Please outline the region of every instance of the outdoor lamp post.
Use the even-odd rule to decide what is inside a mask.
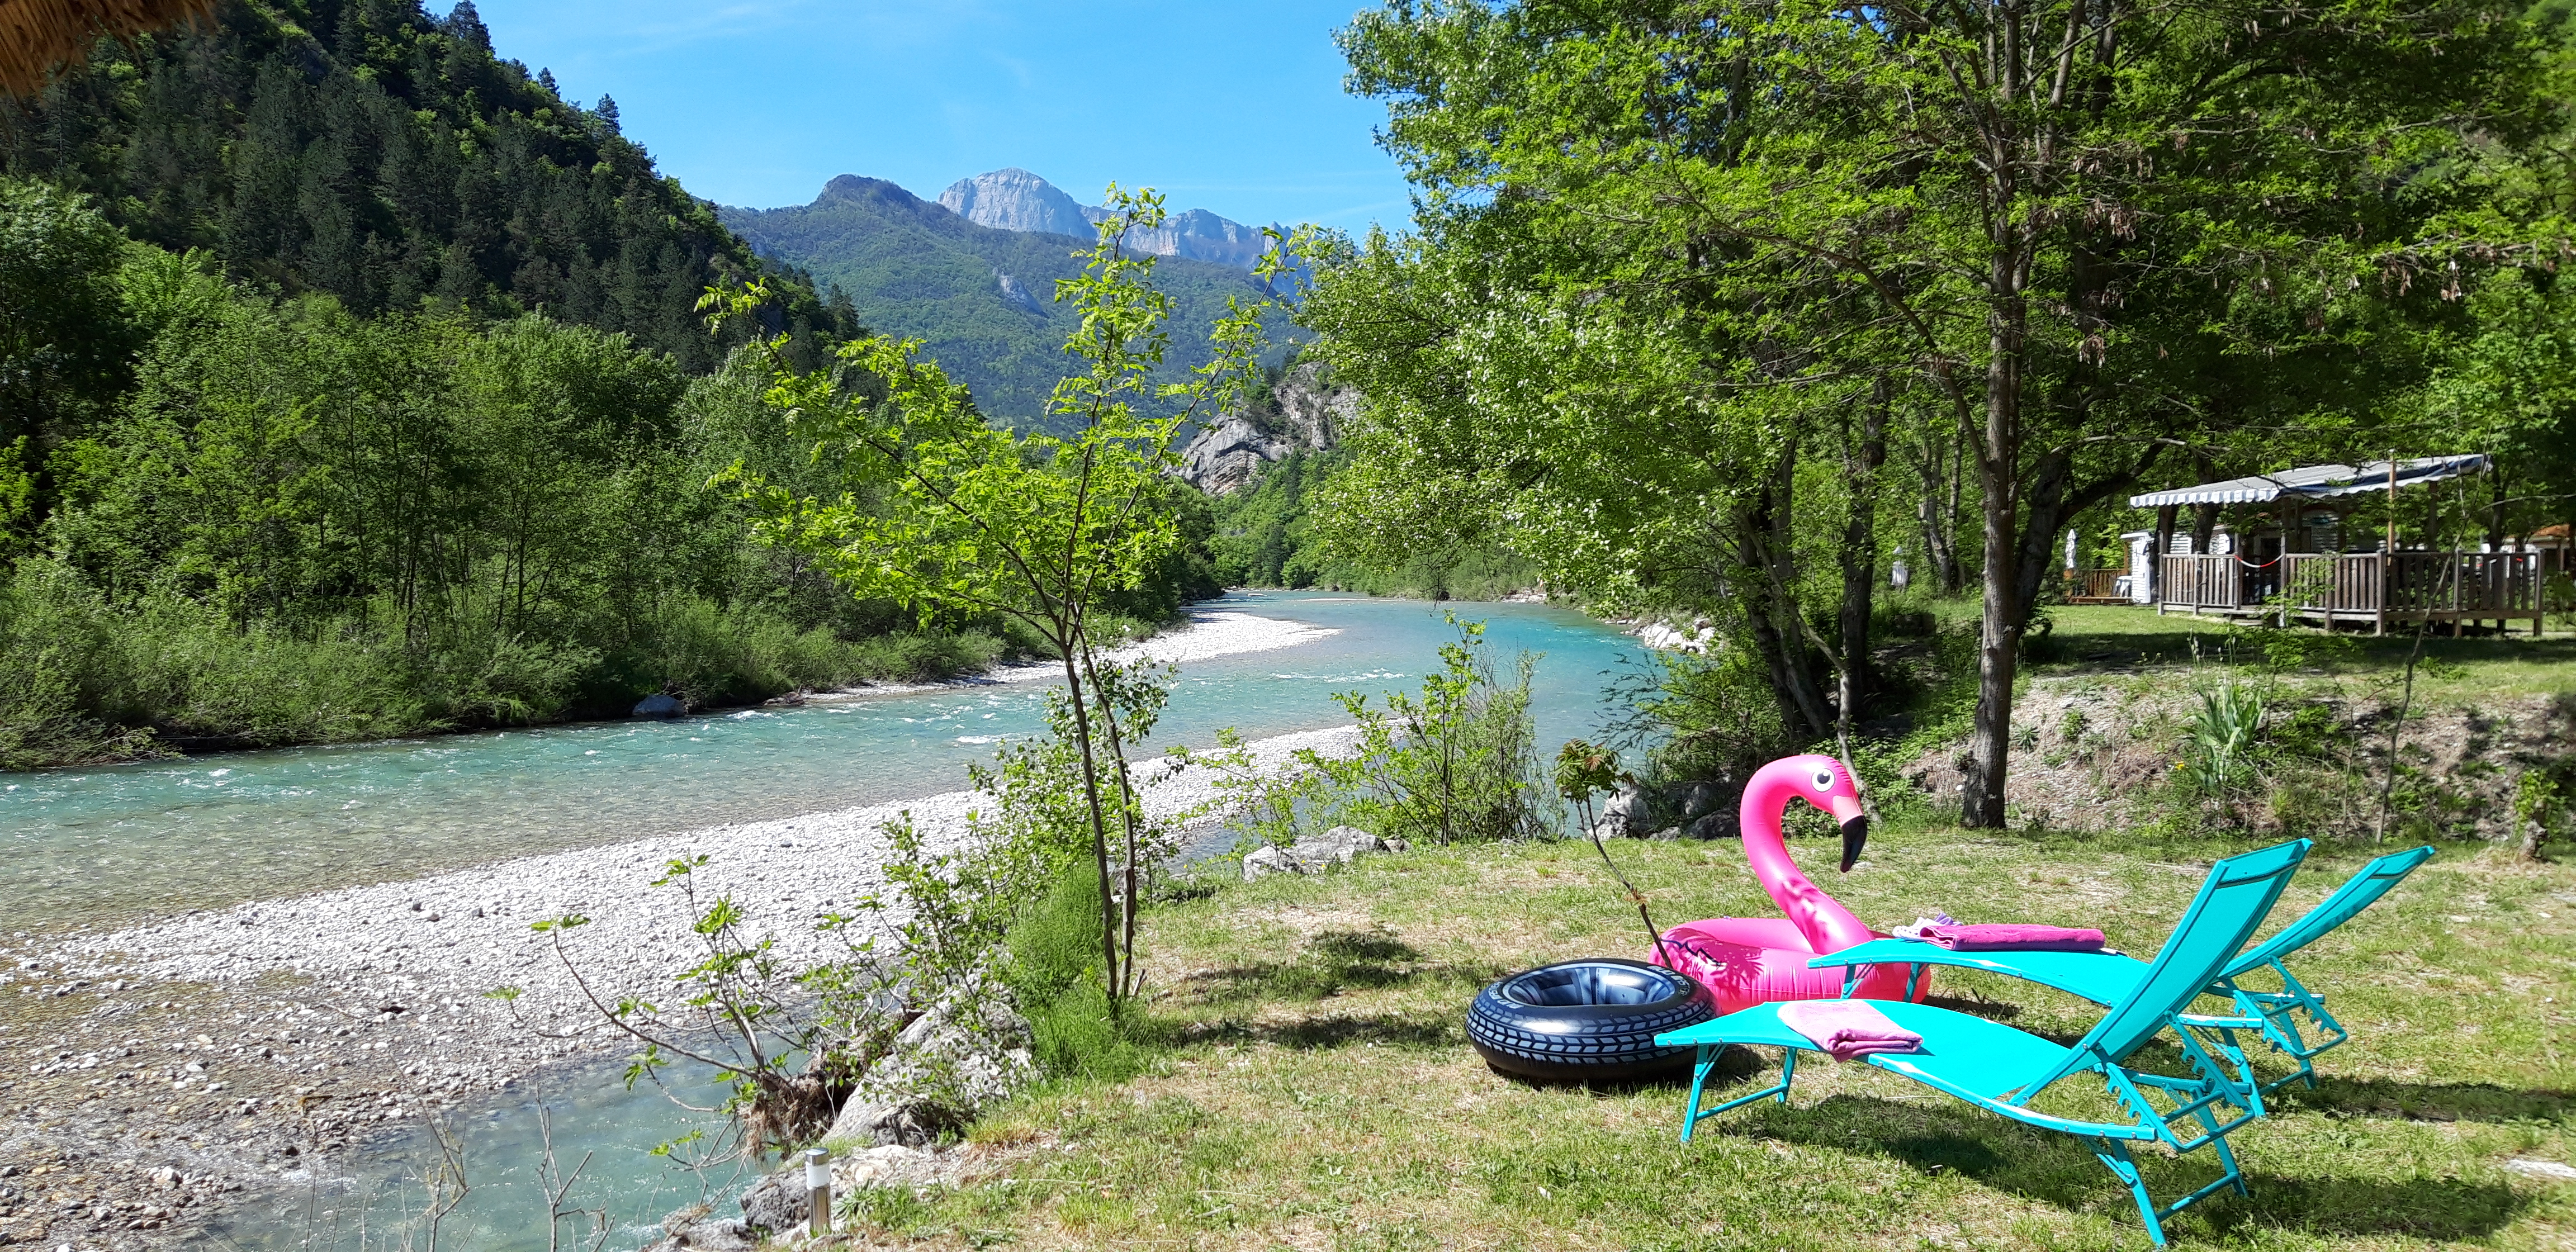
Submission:
[[[805,1152],[805,1174],[809,1197],[809,1234],[819,1236],[830,1232],[831,1180],[827,1150],[815,1147]]]

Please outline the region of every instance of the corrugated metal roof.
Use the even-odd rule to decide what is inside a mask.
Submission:
[[[2128,503],[2133,507],[2163,507],[2168,505],[2265,503],[2287,496],[2303,499],[2324,499],[2390,489],[2390,464],[2384,460],[2356,466],[2338,464],[2302,467],[2285,471],[2132,496]],[[2486,470],[2489,458],[2479,453],[2400,460],[2396,465],[2395,484],[2400,488]]]

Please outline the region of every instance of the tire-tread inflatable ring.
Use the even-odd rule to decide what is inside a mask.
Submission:
[[[1687,1068],[1695,1049],[1656,1047],[1656,1034],[1692,1026],[1716,1015],[1705,990],[1688,977],[1661,967],[1624,959],[1596,958],[1544,966],[1504,978],[1479,991],[1466,1018],[1470,1042],[1494,1070],[1538,1081],[1612,1082],[1663,1076]]]

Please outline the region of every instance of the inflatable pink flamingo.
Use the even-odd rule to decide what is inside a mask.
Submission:
[[[1720,918],[1683,923],[1668,929],[1651,960],[1688,975],[1708,989],[1724,1014],[1763,1002],[1837,997],[1843,992],[1844,969],[1810,970],[1805,964],[1815,956],[1887,936],[1871,930],[1801,873],[1786,848],[1780,823],[1793,797],[1832,814],[1842,826],[1842,871],[1849,872],[1865,845],[1867,822],[1855,784],[1839,760],[1827,755],[1802,755],[1774,761],[1757,771],[1745,787],[1740,808],[1740,835],[1755,876],[1784,915],[1784,919]],[[1892,1000],[1906,998],[1906,966],[1868,966],[1855,995]],[[1928,993],[1928,977],[1915,987],[1916,1000]]]

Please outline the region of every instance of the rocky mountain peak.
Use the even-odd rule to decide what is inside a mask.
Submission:
[[[1014,166],[959,180],[941,193],[938,203],[971,222],[996,229],[1061,234],[1088,241],[1095,237],[1094,226],[1109,215],[1104,207],[1079,204],[1072,196],[1031,172]],[[1268,246],[1260,229],[1237,223],[1200,208],[1171,213],[1161,228],[1133,230],[1125,243],[1131,248],[1157,255],[1183,257],[1250,270]]]
[[[938,203],[971,222],[996,229],[1089,237],[1092,232],[1086,209],[1069,195],[1028,170],[1011,167],[960,180],[941,192]]]

